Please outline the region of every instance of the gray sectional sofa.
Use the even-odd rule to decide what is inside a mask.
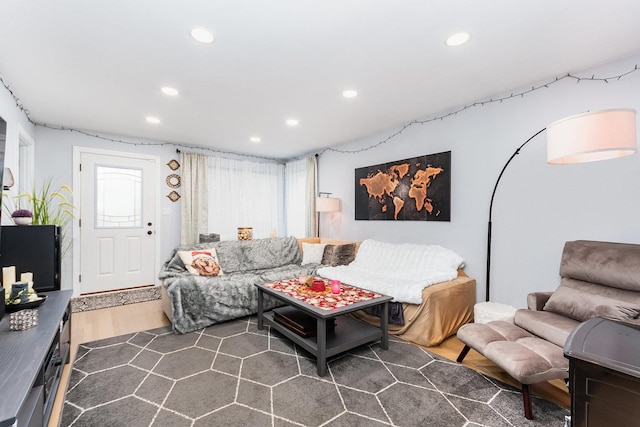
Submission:
[[[228,320],[257,313],[257,292],[254,284],[315,274],[320,264],[311,264],[301,265],[302,254],[298,241],[295,237],[285,237],[242,241],[226,241],[177,247],[162,268],[159,277],[162,281],[161,288],[164,312],[172,322],[174,333],[186,333]],[[265,295],[265,308],[270,309],[280,305],[278,301]],[[198,259],[198,262],[186,262],[185,256],[192,260]],[[216,273],[217,268],[222,272],[215,276],[207,275]],[[192,266],[196,268],[202,268],[199,273],[192,268],[187,268]],[[204,266],[198,265],[203,259],[207,261]],[[212,267],[216,262],[218,266]]]

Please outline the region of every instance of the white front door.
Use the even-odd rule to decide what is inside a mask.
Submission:
[[[156,215],[155,211],[156,195],[154,181],[156,162],[155,158],[144,158],[88,152],[80,152],[80,159],[80,264],[79,287],[82,294],[151,285],[155,283],[156,223]]]

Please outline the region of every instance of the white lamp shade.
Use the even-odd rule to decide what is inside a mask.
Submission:
[[[316,200],[316,212],[336,212],[340,211],[340,199],[337,198],[319,197]]]
[[[573,116],[554,122],[547,127],[547,162],[551,164],[564,164],[581,163],[616,158],[632,154],[637,151],[636,123],[636,111],[632,109],[612,109],[595,112],[590,112]]]
[[[4,168],[3,173],[2,179],[3,183],[3,188],[4,190],[8,190],[15,184],[14,177],[12,173],[10,168]]]

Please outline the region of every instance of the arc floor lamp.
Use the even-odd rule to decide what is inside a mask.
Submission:
[[[490,300],[490,279],[491,257],[492,227],[492,211],[494,199],[498,185],[507,167],[524,146],[542,132],[547,131],[547,164],[573,164],[617,158],[632,154],[637,151],[636,123],[636,110],[623,108],[584,113],[556,121],[537,132],[516,149],[501,170],[492,192],[489,210],[487,249],[486,284],[486,301]]]

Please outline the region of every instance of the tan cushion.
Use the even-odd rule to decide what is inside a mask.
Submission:
[[[575,289],[561,284],[544,306],[543,310],[566,316],[579,321],[585,321],[594,317],[606,317],[617,320],[623,320],[636,318],[640,313],[640,305],[619,300]]]

